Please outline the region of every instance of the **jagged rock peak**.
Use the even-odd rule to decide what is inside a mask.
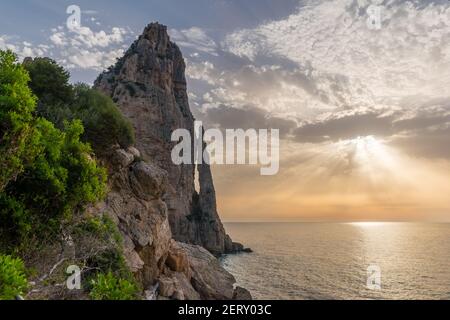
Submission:
[[[178,241],[202,246],[217,255],[238,250],[241,246],[234,244],[226,233],[217,213],[215,191],[210,166],[205,164],[197,166],[188,164],[180,166],[173,164],[170,153],[175,144],[171,139],[172,131],[182,128],[189,130],[192,137],[194,133],[194,118],[190,110],[186,88],[185,63],[181,52],[177,45],[171,42],[166,27],[158,23],[150,23],[122,58],[115,65],[101,75],[94,84],[97,89],[112,97],[122,112],[133,124],[136,135],[136,147],[141,153],[142,159],[167,172],[169,185],[163,199],[167,205],[170,225],[174,239]],[[195,189],[195,170],[198,171],[200,189],[198,193]]]
[[[186,66],[180,50],[178,46],[170,41],[170,38],[167,32],[167,27],[158,23],[152,23],[147,26],[143,32],[127,51],[123,57],[119,59],[117,63],[99,76],[95,83],[95,87],[105,79],[110,82],[119,81],[130,81],[142,87],[149,86],[153,86],[166,91],[171,91],[186,90],[186,85],[185,70]],[[193,116],[188,112],[191,118]]]

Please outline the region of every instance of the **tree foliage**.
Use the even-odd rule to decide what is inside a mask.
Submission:
[[[17,295],[21,295],[25,292],[28,287],[28,283],[25,272],[25,268],[22,260],[5,255],[0,255],[0,300],[14,300]]]
[[[29,86],[35,95],[39,97],[40,102],[46,105],[52,105],[60,103],[70,104],[73,100],[73,89],[69,82],[70,76],[69,72],[59,65],[53,60],[49,58],[41,58],[39,57],[34,59],[26,58],[23,64],[24,68],[28,71],[31,80]]]
[[[16,181],[7,186],[4,193],[0,197],[0,220],[4,230],[3,239],[8,238],[12,241],[18,238],[25,238],[31,233],[49,233],[57,231],[62,219],[67,218],[87,204],[101,199],[105,192],[106,178],[105,170],[97,165],[92,155],[90,146],[80,141],[80,137],[83,132],[83,128],[80,121],[74,121],[66,124],[66,128],[63,132],[56,128],[47,120],[40,118],[37,122],[34,139],[34,143],[39,152],[32,163],[25,167],[23,174],[19,175]]]
[[[117,144],[125,149],[134,143],[134,131],[129,121],[125,119],[111,99],[98,91],[84,84],[80,84],[73,86],[69,83],[69,73],[51,59],[45,58],[26,59],[24,66],[30,73],[31,80],[30,86],[39,100],[37,110],[39,115],[49,120],[59,128],[63,129],[65,120],[81,119],[85,129],[83,139],[92,145],[97,155],[102,155],[112,146]]]
[[[10,51],[0,51],[0,193],[9,182],[14,179],[24,170],[24,165],[32,155],[32,149],[28,148],[30,139],[33,131],[33,112],[35,109],[35,98],[27,84],[30,78],[25,70],[17,63],[15,55]]]
[[[124,148],[131,146],[134,142],[134,131],[129,121],[123,117],[118,108],[110,98],[101,93],[96,90],[91,89],[87,86],[82,84],[75,87],[75,101],[72,109],[77,118],[82,120],[85,130],[85,139],[90,142],[98,153],[103,153],[112,146],[117,144]]]
[[[29,86],[33,92],[38,98],[38,102],[36,110],[38,116],[45,118],[51,122],[60,129],[64,129],[64,121],[73,119],[73,115],[70,106],[73,102],[74,96],[73,87],[69,82],[70,76],[69,72],[57,64],[54,60],[47,58],[38,58],[33,59],[27,58],[23,63],[24,68],[28,71],[31,80]]]
[[[85,85],[72,86],[69,82],[69,73],[52,60],[46,58],[26,59],[23,64],[17,63],[16,57],[11,51],[0,51],[0,252],[19,254],[28,251],[40,242],[51,243],[72,229],[67,226],[83,220],[72,235],[87,235],[99,243],[107,245],[101,253],[84,261],[97,270],[89,278],[92,299],[122,300],[135,299],[140,291],[123,258],[122,241],[116,225],[106,218],[86,220],[82,212],[86,205],[102,199],[106,192],[106,170],[96,163],[96,154],[101,155],[115,144],[128,148],[134,141],[134,134],[131,125],[121,114],[110,98]],[[27,290],[28,285],[22,260],[0,254],[0,299],[11,299]]]
[[[0,191],[0,241],[4,247],[25,239],[31,234],[40,235],[57,230],[62,219],[66,218],[87,204],[99,200],[104,195],[106,186],[106,171],[97,165],[94,155],[89,145],[81,141],[84,129],[80,120],[65,121],[63,130],[56,128],[50,121],[33,115],[35,100],[27,85],[29,78],[22,65],[17,64],[15,56],[9,52],[0,52],[0,77],[1,81],[0,112],[2,134],[0,163],[2,168],[1,175],[2,187]],[[34,85],[40,89],[44,86]],[[48,102],[53,99],[48,97]]]

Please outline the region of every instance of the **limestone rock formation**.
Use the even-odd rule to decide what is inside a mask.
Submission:
[[[166,172],[156,166],[141,160],[138,152],[134,149],[125,150],[117,148],[112,150],[110,155],[105,162],[109,172],[110,191],[107,196],[105,201],[90,209],[91,213],[108,214],[118,226],[124,240],[124,256],[130,270],[134,273],[145,289],[145,294],[148,299],[163,299],[167,298],[179,300],[220,299],[247,299],[250,295],[242,288],[234,288],[235,278],[220,266],[219,260],[203,247],[179,242],[173,240],[169,225],[167,205],[163,199],[169,187],[169,183]]]
[[[97,205],[98,211],[106,213],[116,222],[124,238],[124,254],[131,271],[137,275],[145,287],[152,285],[163,271],[172,236],[168,222],[167,205],[162,199],[168,184],[167,173],[155,166],[142,161],[134,155],[135,151],[115,149],[110,156],[109,171],[110,191],[102,205]],[[120,158],[124,161],[116,161]]]
[[[180,50],[169,38],[166,27],[157,23],[152,23],[146,27],[143,33],[114,67],[99,76],[95,83],[97,89],[112,97],[122,112],[133,124],[136,135],[136,148],[140,151],[142,159],[167,172],[168,188],[164,196],[172,234],[177,241],[200,245],[217,255],[235,251],[237,247],[226,233],[217,212],[215,191],[211,171],[209,165],[174,165],[171,159],[171,150],[176,143],[171,141],[171,135],[174,130],[183,128],[189,130],[194,138],[194,119],[189,107],[185,75],[185,63]],[[195,169],[198,173],[200,190],[195,191]],[[136,167],[136,174],[145,174],[145,168]],[[118,160],[126,164],[129,160],[124,158]]]
[[[170,137],[175,129],[185,128],[194,136],[194,119],[189,108],[185,76],[185,64],[179,48],[170,40],[165,26],[155,23],[146,27],[143,33],[114,67],[99,76],[95,84],[97,89],[112,97],[121,111],[133,124],[136,135],[136,145],[125,151],[116,145],[110,150],[110,154],[101,160],[108,169],[110,189],[105,201],[94,208],[99,212],[109,214],[117,224],[124,238],[124,256],[129,267],[143,285],[147,299],[173,299],[180,300],[249,298],[245,289],[234,288],[235,278],[221,267],[216,255],[241,251],[243,246],[232,241],[225,231],[217,212],[215,191],[210,167],[206,165],[174,165],[171,159],[171,152],[175,144]],[[198,173],[200,190],[195,190],[195,169]]]
[[[231,300],[234,296],[234,284],[236,281],[234,277],[220,266],[219,261],[210,253],[202,247],[198,246],[181,243],[179,244],[187,253],[190,267],[192,274],[191,282],[196,291],[199,293],[202,299],[211,300]]]

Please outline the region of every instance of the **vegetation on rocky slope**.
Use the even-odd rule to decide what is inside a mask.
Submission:
[[[96,299],[123,299],[136,298],[139,290],[125,265],[122,250],[122,240],[115,224],[106,216],[98,217],[90,216],[85,209],[103,198],[107,190],[106,171],[96,159],[111,145],[130,146],[134,140],[133,130],[110,99],[85,85],[72,86],[69,82],[69,73],[53,61],[46,58],[26,59],[23,64],[18,63],[15,55],[9,51],[0,51],[0,299],[13,299],[18,295],[28,294],[26,298],[72,298],[65,290],[66,267],[70,265],[80,266],[83,277],[83,288],[76,298],[91,296]]]

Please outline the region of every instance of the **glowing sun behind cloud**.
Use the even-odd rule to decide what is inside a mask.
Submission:
[[[228,220],[278,220],[282,219],[379,221],[384,220],[450,220],[450,96],[447,89],[450,85],[450,47],[447,40],[450,35],[450,3],[441,0],[418,1],[393,0],[383,2],[381,30],[367,28],[366,10],[373,0],[305,0],[291,15],[235,31],[215,40],[218,56],[196,55],[188,58],[188,77],[196,90],[190,101],[197,109],[196,116],[209,125],[219,128],[279,128],[283,139],[280,148],[280,173],[275,177],[261,177],[256,167],[214,167],[220,213]]]
[[[199,30],[184,30],[182,43],[187,41],[186,49],[194,50],[187,60],[191,104],[194,108],[195,116],[206,124],[223,130],[235,128],[279,128],[282,136],[279,175],[271,177],[261,177],[257,167],[214,167],[220,214],[227,220],[278,220],[282,219],[321,220],[450,220],[450,96],[446,90],[450,85],[450,7],[449,2],[437,0],[421,1],[392,0],[383,2],[381,30],[368,29],[366,11],[373,0],[305,0],[289,15],[246,28],[237,28],[230,33],[213,37],[194,49],[191,44],[198,44]],[[206,28],[200,35],[206,41],[211,34]]]
[[[450,209],[449,193],[450,167],[448,161],[411,158],[373,136],[366,136],[353,139],[318,145],[310,144],[301,145],[285,141],[282,146],[283,157],[280,174],[274,177],[257,177],[256,168],[214,168],[218,177],[219,208],[227,213],[229,220],[328,220],[361,221],[420,220],[446,220]],[[246,176],[253,178],[247,180]]]

